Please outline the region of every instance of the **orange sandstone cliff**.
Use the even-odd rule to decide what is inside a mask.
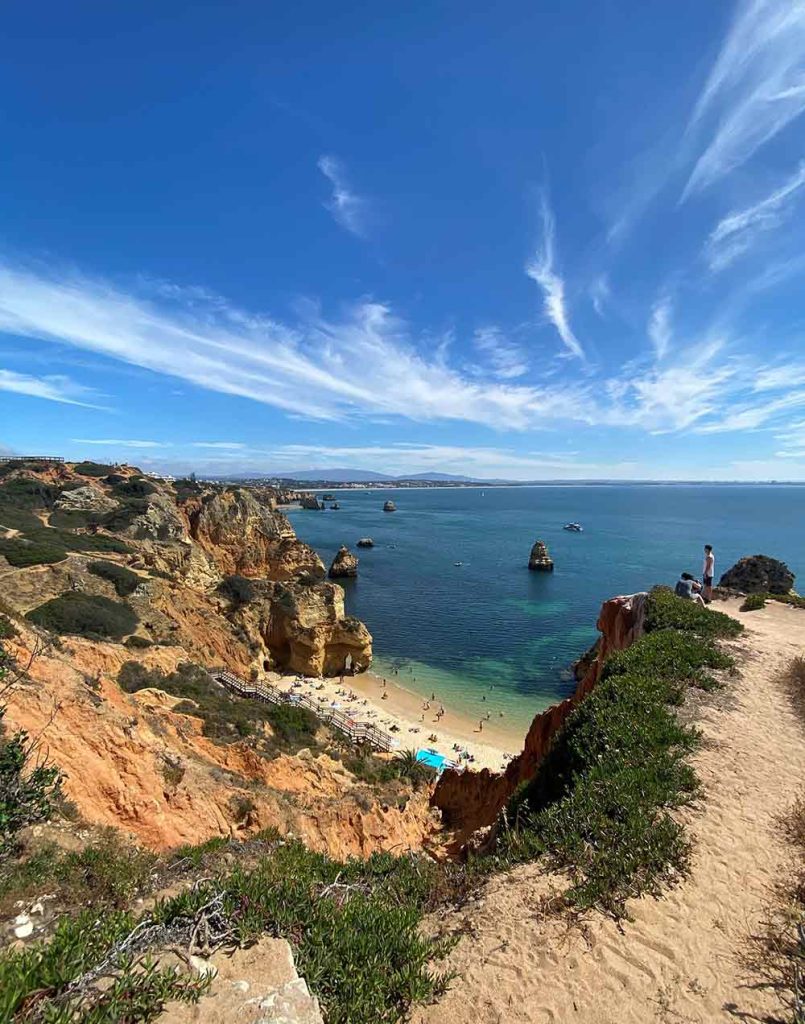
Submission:
[[[432,797],[432,804],[441,811],[446,825],[454,830],[454,846],[460,848],[474,831],[492,824],[518,786],[533,777],[553,738],[577,703],[593,689],[598,681],[604,661],[611,653],[629,647],[643,632],[647,594],[614,597],[603,604],[596,624],[601,636],[590,655],[579,663],[579,681],[572,696],[546,709],[534,718],[525,739],[522,752],[511,761],[503,774],[488,770],[447,770],[442,774]]]

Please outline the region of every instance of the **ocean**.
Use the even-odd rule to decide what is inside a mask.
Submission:
[[[365,621],[374,637],[374,671],[422,694],[436,697],[472,715],[503,711],[509,722],[526,725],[535,713],[571,692],[575,683],[568,667],[596,638],[595,622],[602,601],[616,594],[631,593],[662,583],[673,585],[682,569],[700,576],[703,543],[712,543],[716,554],[716,578],[742,555],[763,553],[786,561],[795,573],[805,572],[805,486],[767,485],[580,485],[556,486],[335,491],[339,511],[289,510],[298,537],[314,546],[328,566],[341,543],[359,554],[359,578],[344,581],[347,611]],[[556,564],[553,574],[528,572],[526,560],[536,539],[544,540]],[[561,528],[568,521],[580,521],[585,531],[577,535]],[[365,535],[375,540],[374,549],[357,549],[354,543]],[[397,512],[387,514],[381,509],[388,498],[396,502]]]

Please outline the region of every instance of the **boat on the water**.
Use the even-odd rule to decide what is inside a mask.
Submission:
[[[396,506],[394,502],[389,500],[384,503],[383,507],[383,511],[388,512],[392,512],[396,511]]]
[[[340,506],[338,502],[336,501],[331,504],[330,507],[331,510],[339,510]]]
[[[575,532],[579,533],[583,532],[583,527],[578,523],[572,522],[574,523],[568,523],[564,525],[563,529],[570,532]]]
[[[464,563],[461,561],[456,561],[455,563],[454,561],[454,566],[459,567],[463,566]]]

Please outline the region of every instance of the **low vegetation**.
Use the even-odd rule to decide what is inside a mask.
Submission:
[[[95,561],[88,564],[87,568],[90,573],[113,584],[116,592],[122,598],[130,595],[142,581],[138,575],[127,568],[118,564],[103,560],[105,561]]]
[[[135,629],[139,621],[137,615],[128,605],[102,596],[70,591],[48,601],[29,612],[26,617],[37,625],[57,634],[73,634],[91,638],[120,640]]]
[[[273,705],[231,697],[214,682],[203,668],[191,663],[181,663],[175,672],[165,673],[159,669],[147,669],[138,662],[130,661],[123,665],[118,675],[119,686],[130,693],[146,688],[157,688],[184,700],[176,706],[179,711],[199,717],[203,721],[203,734],[219,742],[232,742],[250,737],[258,751],[270,757],[281,751],[295,751],[305,747],[315,747],[319,721],[313,713],[305,708],[286,704]],[[270,726],[268,731],[262,729],[263,724]]]
[[[27,539],[26,537],[15,537],[10,539],[0,538],[0,556],[5,557],[9,564],[15,567],[20,568],[43,564],[53,564],[67,559],[67,550],[59,544]]]
[[[97,463],[90,461],[85,461],[76,464],[74,468],[76,472],[84,476],[99,477],[104,477],[113,472],[115,467],[111,465]]]
[[[624,914],[625,899],[645,893],[657,893],[663,883],[678,876],[688,866],[689,846],[683,830],[670,811],[690,801],[697,791],[697,781],[687,759],[697,740],[696,732],[680,723],[672,708],[682,702],[687,686],[709,685],[708,669],[728,669],[733,661],[715,646],[714,638],[737,636],[743,627],[727,616],[680,599],[659,588],[650,594],[645,635],[627,650],[608,659],[598,686],[568,717],[534,778],[514,794],[499,830],[498,856],[509,863],[545,856],[554,867],[568,871],[571,881],[566,901],[579,908],[599,906],[615,914]]]
[[[759,593],[747,595],[740,608],[741,611],[749,611],[760,610],[766,606],[766,595]]]

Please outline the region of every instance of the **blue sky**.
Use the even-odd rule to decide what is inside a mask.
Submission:
[[[0,449],[128,461],[153,469],[225,473],[349,466],[401,474],[432,470],[509,478],[805,479],[805,1],[786,0],[521,3],[368,5],[159,2],[10,4],[4,11],[0,258]]]

